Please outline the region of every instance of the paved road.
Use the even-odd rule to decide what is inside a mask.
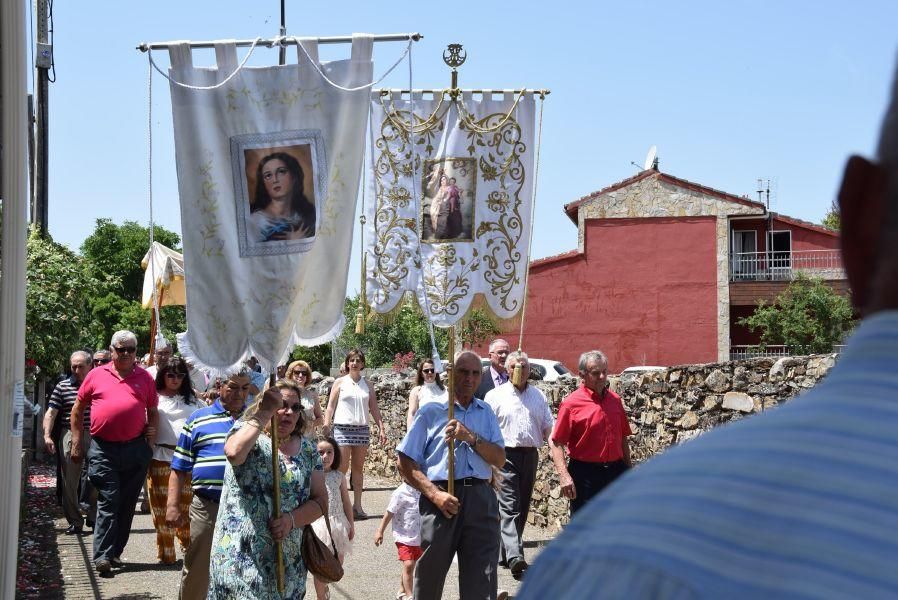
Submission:
[[[100,578],[90,566],[92,536],[67,536],[63,534],[66,524],[62,519],[56,521],[58,546],[63,573],[65,599],[116,599],[141,600],[177,598],[180,567],[180,559],[175,566],[161,566],[156,559],[155,534],[149,514],[136,514],[131,537],[122,559],[126,565],[111,578]],[[395,484],[387,481],[369,480],[364,496],[364,505],[371,518],[358,523],[353,552],[345,563],[346,574],[341,582],[331,586],[331,598],[335,600],[344,599],[394,599],[399,588],[400,566],[389,533],[385,536],[385,544],[378,548],[373,545],[374,534]],[[531,561],[553,536],[544,530],[529,526],[525,533],[527,558]],[[448,600],[458,600],[457,581],[457,568],[454,564],[448,575],[443,597]],[[500,568],[499,587],[508,591],[512,597],[520,584],[513,579],[508,570]],[[315,598],[311,577],[308,582],[306,598]]]

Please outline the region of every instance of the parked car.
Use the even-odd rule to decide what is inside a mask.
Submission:
[[[556,360],[546,359],[530,358],[531,371],[537,372],[542,380],[547,381],[556,381],[561,375],[575,375],[563,364]]]
[[[562,375],[568,374],[573,375],[561,362],[555,360],[545,359],[536,359],[530,358],[531,372],[531,378],[548,381],[556,381]],[[482,367],[487,368],[490,364],[490,359],[486,358],[481,358]]]

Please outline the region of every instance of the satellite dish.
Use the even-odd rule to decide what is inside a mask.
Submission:
[[[644,163],[643,170],[653,169],[657,170],[657,147],[654,145],[652,145],[648,152]]]

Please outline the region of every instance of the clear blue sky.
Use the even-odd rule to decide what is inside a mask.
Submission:
[[[553,91],[546,102],[533,257],[543,257],[576,248],[576,229],[562,212],[562,205],[634,174],[650,146],[657,144],[661,171],[733,193],[755,196],[757,178],[771,179],[775,194],[773,210],[816,222],[824,216],[835,193],[845,158],[851,153],[872,154],[898,51],[898,2],[738,1],[520,2],[460,1],[451,3],[303,2],[287,0],[288,34],[312,36],[419,31],[426,37],[413,48],[414,87],[447,87],[450,74],[440,58],[447,43],[462,42],[469,56],[459,75],[462,87],[547,87]],[[202,40],[276,35],[279,21],[279,1],[211,0],[125,2],[97,1],[55,4],[56,83],[51,84],[50,173],[50,231],[57,240],[77,249],[100,217],[148,223],[147,168],[147,55],[134,50],[139,41]],[[181,232],[167,81],[153,74],[154,212],[158,224]],[[399,43],[376,45],[374,73],[381,75],[404,49]],[[409,76],[404,64],[383,83],[388,87],[406,87]],[[275,64],[277,51],[259,49],[251,64]],[[322,59],[347,57],[348,46],[323,48]],[[358,290],[357,241],[349,279],[351,290]],[[194,62],[212,64],[211,54],[204,54]],[[157,52],[157,62],[168,65],[167,53]]]

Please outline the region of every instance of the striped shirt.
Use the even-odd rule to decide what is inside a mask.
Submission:
[[[898,596],[898,373],[898,310],[872,315],[859,326],[832,372],[812,391],[770,412],[714,431],[670,451],[633,470],[580,511],[566,530],[540,555],[529,571],[519,599],[543,598],[877,598]]]
[[[235,420],[217,399],[212,406],[198,410],[189,417],[180,435],[171,464],[173,470],[192,473],[192,486],[195,491],[202,490],[201,496],[215,500],[220,499],[227,459],[224,454],[224,442]]]
[[[70,419],[72,408],[75,402],[80,384],[74,375],[60,381],[55,387],[48,402],[48,408],[56,409],[60,413],[56,416],[60,421],[60,426],[64,428],[71,428]],[[85,409],[83,419],[83,429],[89,429],[90,425],[90,408],[88,405]]]

